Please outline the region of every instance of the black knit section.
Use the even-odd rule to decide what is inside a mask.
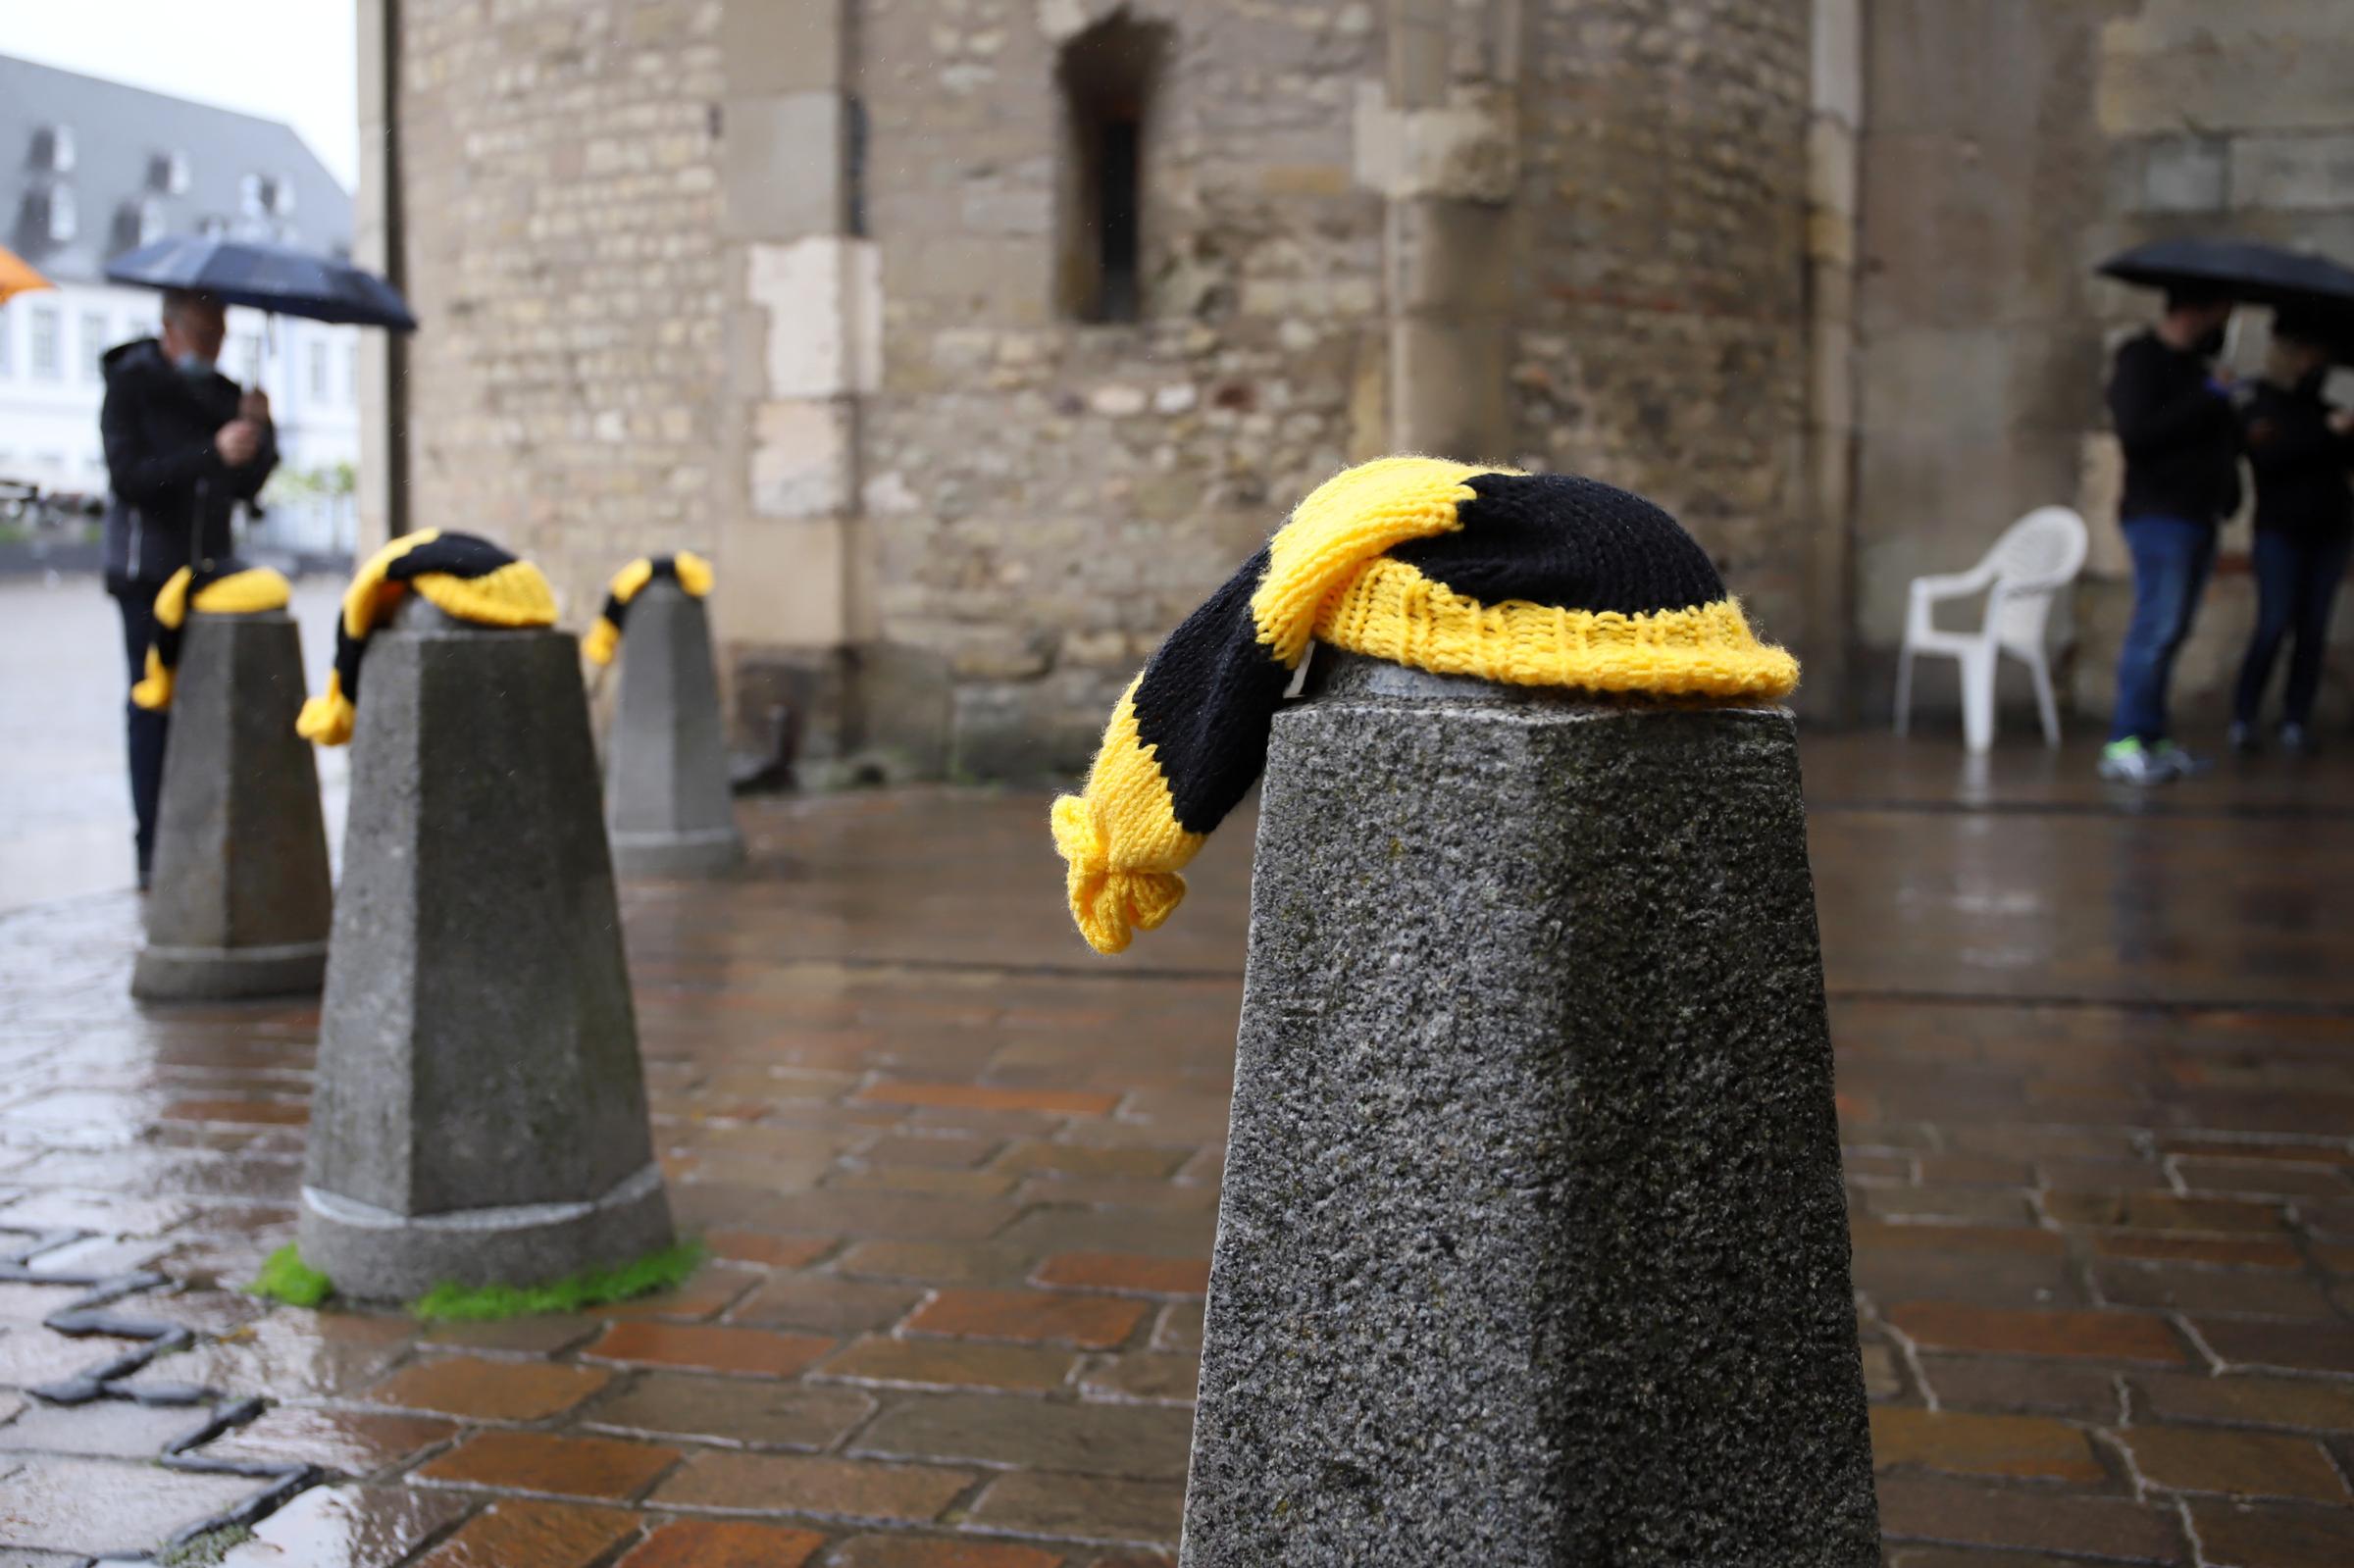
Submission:
[[[481,578],[514,562],[516,558],[487,539],[465,533],[445,532],[399,557],[386,568],[387,581],[405,582],[422,575],[438,574],[465,579]]]
[[[1264,768],[1272,719],[1292,675],[1259,640],[1250,602],[1269,565],[1269,549],[1264,546],[1160,645],[1140,680],[1134,698],[1140,743],[1151,748],[1171,790],[1176,821],[1185,832],[1207,835],[1242,800]]]
[[[630,601],[609,590],[599,615],[612,625],[617,633],[624,629]],[[653,582],[667,579],[675,582],[678,577],[675,556],[667,554],[648,557],[649,574],[646,584],[641,584],[637,591],[640,592]]]
[[[1726,597],[1720,577],[1703,549],[1667,512],[1639,496],[1588,479],[1565,475],[1516,476],[1489,473],[1467,481],[1477,497],[1458,506],[1461,531],[1401,545],[1386,553],[1458,593],[1489,605],[1516,599],[1585,611],[1630,614],[1692,608]]]

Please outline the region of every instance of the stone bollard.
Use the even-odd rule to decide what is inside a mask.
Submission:
[[[435,1285],[532,1284],[627,1262],[673,1239],[666,1192],[655,1161],[575,637],[549,630],[492,630],[456,622],[413,595],[370,644],[356,725],[343,881],[336,903],[299,1234],[302,1256],[347,1295],[408,1299]]]
[[[1818,950],[1792,717],[1779,707],[1671,707],[1447,677],[1318,648],[1306,699],[1276,718],[1264,781],[1235,1096],[1210,1288],[1182,1552],[1187,1568],[1429,1563],[1692,1568],[1869,1568],[1878,1543]]]
[[[186,621],[173,703],[174,722],[159,805],[152,887],[145,908],[146,940],[133,969],[131,994],[144,1000],[212,999],[317,991],[327,963],[332,888],[315,761],[293,727],[305,691],[298,630],[283,610],[223,615],[191,613]]]
[[[640,588],[629,607],[628,639],[621,649],[620,694],[609,739],[606,810],[616,867],[624,875],[681,876],[722,871],[743,859],[743,843],[736,823],[708,621],[702,598],[685,592],[673,579],[655,579]]]

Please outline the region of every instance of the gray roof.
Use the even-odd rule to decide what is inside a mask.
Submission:
[[[214,230],[235,237],[270,239],[319,253],[348,255],[352,230],[352,199],[287,125],[0,55],[0,240],[57,281],[98,281],[106,260],[150,238]]]

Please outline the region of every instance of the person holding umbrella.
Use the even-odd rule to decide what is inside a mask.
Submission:
[[[2132,560],[2134,606],[2120,657],[2112,729],[2098,768],[2103,778],[2135,785],[2156,784],[2194,771],[2193,759],[2169,736],[2167,708],[2175,658],[2190,631],[2216,551],[2218,528],[2240,504],[2240,430],[2228,383],[2213,369],[2234,303],[2217,288],[2178,284],[2171,288],[2158,326],[2126,341],[2118,351],[2107,398],[2125,460],[2121,523]]]
[[[102,361],[106,388],[99,418],[111,487],[104,531],[104,583],[120,607],[130,685],[138,681],[155,631],[154,602],[163,584],[179,570],[230,555],[232,508],[258,494],[279,460],[268,401],[260,390],[245,391],[215,367],[226,330],[226,311],[218,298],[174,289],[163,296],[161,333],[110,349]],[[127,703],[128,755],[139,886],[148,886],[169,720],[166,714]]]
[[[2354,548],[2354,491],[2347,472],[2354,467],[2354,412],[2333,409],[2322,395],[2337,332],[2317,313],[2282,311],[2276,318],[2267,372],[2245,408],[2246,443],[2256,490],[2253,561],[2259,595],[2258,621],[2238,675],[2230,738],[2235,751],[2254,751],[2262,698],[2283,640],[2292,645],[2279,739],[2284,750],[2299,755],[2312,749],[2308,728],[2322,674],[2327,635],[2335,596]]]

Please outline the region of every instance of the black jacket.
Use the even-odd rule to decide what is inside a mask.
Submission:
[[[2354,468],[2354,439],[2335,433],[2328,423],[2332,408],[2321,396],[2326,370],[2291,388],[2260,381],[2246,411],[2247,446],[2256,488],[2255,528],[2314,539],[2330,537],[2354,527],[2354,486],[2350,486],[2349,470]]]
[[[2121,516],[2164,515],[2214,525],[2231,516],[2240,501],[2240,426],[2230,400],[2213,385],[2208,365],[2198,353],[2172,348],[2153,329],[2133,337],[2118,349],[2107,400],[2124,455],[2125,472]]]
[[[231,553],[230,523],[234,502],[256,496],[278,462],[274,433],[266,427],[255,460],[232,471],[222,461],[213,443],[219,430],[238,417],[240,388],[218,371],[201,378],[188,376],[167,360],[157,339],[147,338],[118,346],[102,358],[106,385],[100,423],[111,491],[106,520],[104,569],[111,580],[159,584],[191,559],[191,545],[201,529],[200,558],[225,558]]]

